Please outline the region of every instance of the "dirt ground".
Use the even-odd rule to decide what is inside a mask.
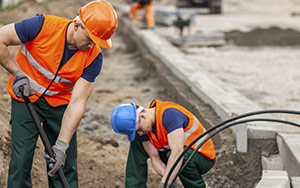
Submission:
[[[140,55],[137,49],[133,48],[123,41],[124,36],[119,32],[113,37],[113,48],[104,51],[104,65],[101,73],[96,82],[96,86],[88,104],[87,111],[79,129],[78,138],[78,163],[79,183],[80,187],[96,188],[113,187],[124,187],[125,167],[129,143],[126,137],[114,133],[110,125],[110,116],[113,108],[119,104],[133,102],[146,107],[154,98],[177,101],[167,91],[165,86],[161,85],[155,71],[145,69]],[[205,179],[211,187],[217,188],[244,187],[252,187],[260,180],[261,172],[260,155],[268,156],[279,153],[273,140],[249,140],[249,152],[245,154],[236,151],[232,132],[228,130],[223,133],[221,146],[217,151],[217,161],[213,169],[205,175]],[[232,67],[240,67],[239,71],[245,68],[235,60],[236,65],[228,64],[236,57],[244,58],[246,64],[258,62],[253,65],[253,69],[247,69],[248,79],[258,80],[251,73],[261,70],[259,62],[253,60],[251,55],[277,50],[282,52],[282,48],[255,48],[228,46],[217,49],[212,48],[186,49],[190,59],[205,59],[208,63],[198,64],[209,74],[217,75],[232,87],[235,87],[247,96],[266,107],[270,107],[281,102],[277,100],[285,94],[271,98],[267,97],[273,93],[261,89],[266,87],[263,85],[257,93],[248,88],[238,87],[245,82],[241,78],[235,79],[235,76],[242,73],[230,74],[235,71]],[[14,9],[0,11],[0,24],[5,24],[17,21],[27,17],[33,16],[38,13],[47,13],[62,16],[72,19],[80,6],[88,1],[67,0],[63,1],[56,0],[48,1],[42,4],[29,0]],[[1,67],[0,70],[0,120],[0,187],[6,187],[7,175],[10,151],[10,128],[9,124],[10,106],[10,98],[6,89],[8,75]],[[32,173],[33,187],[47,187],[43,147],[39,141],[36,151]],[[149,164],[148,187],[157,187],[160,180]],[[287,56],[294,60],[295,66],[291,69],[296,71],[296,65],[297,56],[291,57],[297,52],[297,48],[291,47],[285,47],[283,57]],[[225,0],[228,11],[239,5],[243,7],[242,1]],[[291,98],[291,104],[296,104],[292,101],[298,101],[296,96],[298,92],[288,88],[285,92],[294,93],[295,97]],[[217,57],[226,59],[223,65],[217,64]],[[220,119],[216,116],[212,123],[217,123]],[[12,53],[16,53],[16,48],[11,48]],[[278,75],[276,71],[269,74]],[[233,56],[227,55],[229,50]],[[255,9],[254,4],[249,10]],[[274,66],[280,69],[284,67]],[[253,85],[252,88],[260,88]],[[273,59],[267,62],[274,62]],[[262,75],[266,73],[261,71]]]

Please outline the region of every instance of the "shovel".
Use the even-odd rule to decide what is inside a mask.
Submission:
[[[23,98],[30,114],[34,122],[40,136],[43,144],[45,148],[46,153],[52,158],[54,158],[54,153],[51,147],[51,145],[45,132],[42,126],[41,127],[41,122],[35,110],[33,105],[28,97],[23,96]],[[67,181],[61,168],[56,172],[62,184],[63,188],[70,188],[70,187]],[[22,94],[24,89],[24,88],[21,85],[20,90]]]

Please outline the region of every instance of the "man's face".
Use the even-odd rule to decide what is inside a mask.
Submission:
[[[151,132],[152,129],[151,114],[149,110],[150,109],[144,109],[144,110],[140,112],[139,117],[138,126],[137,124],[136,133],[140,136],[141,136],[150,132]]]
[[[78,25],[75,25],[75,32],[74,37],[76,48],[79,49],[81,51],[85,51],[90,48],[93,49],[95,45],[95,44],[92,40],[88,34],[88,32],[83,27],[80,23],[81,22],[74,23]]]

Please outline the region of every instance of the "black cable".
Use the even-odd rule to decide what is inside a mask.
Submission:
[[[191,159],[203,144],[208,140],[217,134],[225,129],[226,129],[232,126],[249,122],[260,121],[274,122],[279,123],[289,124],[295,126],[300,127],[300,124],[297,124],[293,122],[282,120],[272,119],[268,119],[264,118],[260,119],[259,118],[257,119],[250,119],[238,121],[234,122],[222,127],[216,131],[214,132],[199,144],[194,150],[186,161],[182,166],[178,172],[175,177],[177,177],[182,171]]]
[[[177,159],[170,170],[167,177],[165,182],[168,182],[170,176],[181,159],[191,146],[205,135],[218,128],[230,122],[243,118],[255,115],[265,114],[272,113],[284,113],[289,114],[300,115],[300,111],[288,110],[262,110],[260,111],[256,111],[243,114],[230,118],[221,122],[210,128],[206,131],[203,133],[187,146],[186,147],[179,157]],[[177,176],[173,179],[175,180]],[[166,188],[166,184],[167,185],[166,183],[165,188]]]

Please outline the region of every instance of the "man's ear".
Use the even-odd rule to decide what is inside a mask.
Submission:
[[[139,116],[141,118],[145,118],[146,117],[145,113],[140,113]]]
[[[76,32],[78,28],[82,26],[81,25],[80,21],[76,20],[74,20],[74,29]]]

